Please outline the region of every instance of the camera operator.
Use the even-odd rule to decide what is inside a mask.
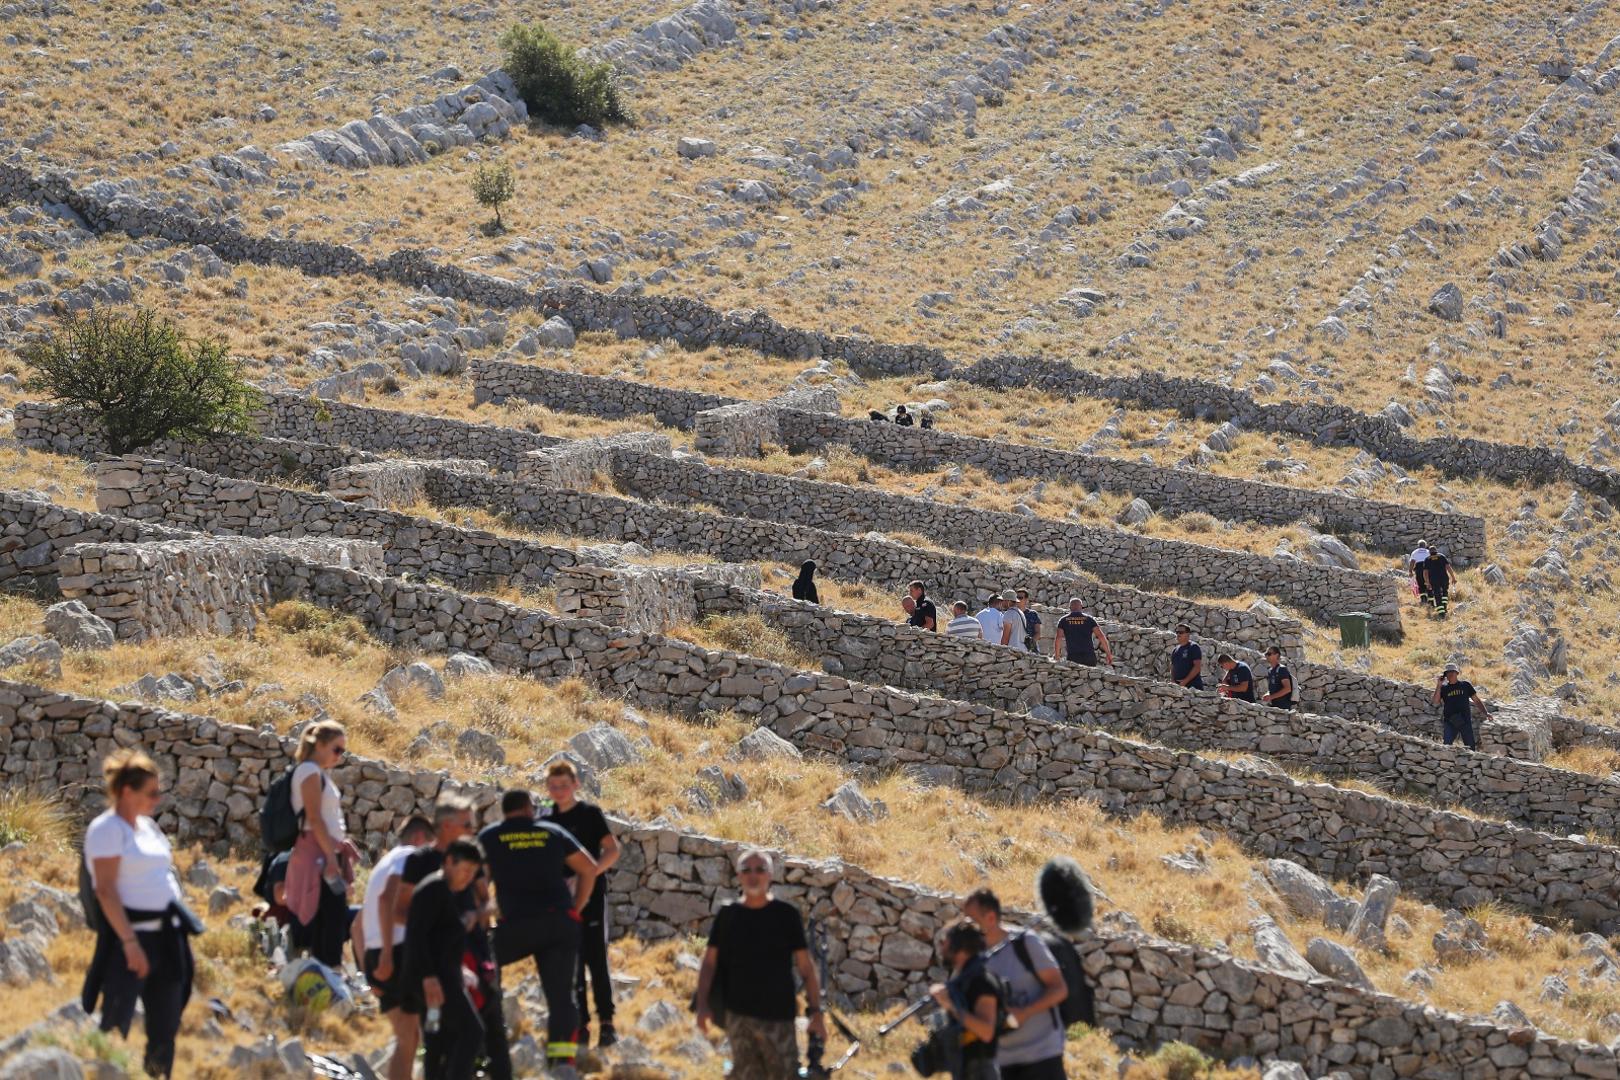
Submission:
[[[929,992],[944,1012],[946,1024],[933,1038],[944,1040],[944,1055],[952,1080],[999,1080],[1000,1074],[996,1061],[998,1039],[1007,1019],[1007,985],[989,970],[984,954],[987,943],[983,932],[971,919],[960,918],[946,928],[942,945],[943,958],[953,973],[947,983],[934,985]]]

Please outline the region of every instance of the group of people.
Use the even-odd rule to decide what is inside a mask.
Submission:
[[[920,423],[918,416],[913,415],[905,404],[899,404],[894,407],[893,417],[881,410],[869,410],[869,417],[872,422],[891,422],[899,426],[919,426],[924,429],[931,429],[933,425],[932,413],[925,409],[920,414]]]
[[[1443,619],[1447,617],[1449,608],[1449,595],[1455,576],[1446,553],[1438,547],[1431,547],[1427,540],[1421,540],[1418,545],[1407,557],[1406,568],[1411,580],[1411,587],[1421,603],[1429,606],[1436,617]]]
[[[575,766],[561,759],[548,768],[544,805],[526,790],[508,790],[501,800],[501,820],[477,832],[472,804],[456,795],[441,795],[430,817],[412,816],[398,830],[399,843],[372,865],[359,905],[351,905],[360,857],[344,826],[343,795],[332,773],[348,752],[345,728],[330,720],[310,724],[302,733],[291,773],[291,804],[300,826],[291,850],[274,856],[265,875],[269,916],[286,919],[294,944],[332,972],[340,971],[346,941],[395,1034],[389,1080],[409,1080],[420,1045],[428,1080],[470,1080],[479,1061],[490,1078],[513,1076],[502,1009],[501,968],[533,959],[549,1009],[546,1056],[554,1075],[570,1066],[590,1038],[590,1004],[594,1001],[600,1026],[597,1046],[615,1043],[612,987],[607,955],[608,922],[603,874],[618,860],[619,848],[601,808],[580,799]],[[158,769],[147,754],[128,748],[111,754],[103,765],[110,808],[91,823],[84,838],[84,893],[98,940],[81,996],[87,1013],[101,1003],[101,1029],[128,1034],[138,1002],[145,1010],[147,1074],[170,1076],[181,1015],[190,997],[194,965],[189,941],[203,926],[185,905],[168,841],[154,821],[162,793]]]

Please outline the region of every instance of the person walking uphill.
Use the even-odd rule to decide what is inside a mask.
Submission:
[[[793,583],[791,593],[793,600],[808,602],[814,604],[819,604],[819,596],[814,577],[818,565],[812,560],[807,560],[801,564],[799,576]]]
[[[144,1068],[149,1076],[168,1077],[173,1071],[176,1035],[192,989],[194,962],[189,939],[203,929],[185,905],[175,872],[170,844],[153,819],[161,797],[161,783],[155,763],[142,751],[127,747],[113,752],[102,765],[110,807],[92,821],[84,837],[84,862],[100,912],[96,943],[80,996],[85,1012],[94,1013],[99,998],[101,1006],[100,1030],[128,1035],[138,1003],[143,1007],[146,1038]]]
[[[501,801],[502,822],[486,827],[479,836],[495,886],[500,918],[495,931],[495,957],[502,968],[532,956],[537,967],[548,1009],[547,1068],[571,1067],[578,1051],[579,1018],[575,1004],[575,987],[580,950],[583,915],[597,881],[597,864],[574,837],[556,822],[537,820],[532,796],[525,790],[507,790]],[[566,878],[573,872],[572,888]]]
[[[347,838],[340,791],[330,773],[346,755],[346,732],[342,725],[326,719],[309,725],[300,736],[291,791],[292,810],[301,818],[301,830],[288,863],[285,886],[286,904],[301,931],[297,939],[317,961],[336,971],[340,968],[344,942],[348,939],[350,918],[348,900],[359,852]]]
[[[597,877],[581,912],[582,932],[576,987],[576,1004],[579,1015],[579,1045],[588,1045],[591,1013],[587,996],[587,975],[601,1026],[597,1046],[610,1047],[616,1042],[613,994],[607,948],[610,933],[606,902],[606,873],[617,863],[621,850],[600,807],[578,799],[580,783],[577,771],[572,763],[562,759],[549,767],[545,786],[554,805],[546,820],[565,828],[596,863]]]
[[[1459,736],[1467,748],[1477,750],[1479,746],[1472,721],[1471,706],[1478,706],[1482,722],[1489,719],[1488,710],[1471,683],[1460,679],[1460,668],[1455,664],[1447,664],[1437,684],[1432,702],[1443,707],[1443,736],[1445,745],[1451,745]]]
[[[416,884],[409,902],[404,949],[407,1007],[423,1016],[425,1080],[473,1080],[475,1063],[486,1042],[485,1021],[486,1003],[474,1000],[473,994],[484,994],[476,979],[471,987],[463,973],[471,945],[471,932],[478,919],[478,903],[474,894],[474,881],[483,863],[483,854],[475,842],[460,837],[445,846],[440,867]],[[497,1016],[499,1012],[499,993],[494,994]]]
[[[1407,556],[1407,569],[1412,578],[1416,594],[1421,603],[1428,603],[1431,598],[1425,575],[1425,564],[1431,553],[1427,540],[1420,540],[1417,547]]]
[[[1053,654],[1054,658],[1065,656],[1071,662],[1090,667],[1097,667],[1099,646],[1108,665],[1113,666],[1111,649],[1106,635],[1094,619],[1084,611],[1082,599],[1076,597],[1069,600],[1069,612],[1057,621],[1054,639]]]
[[[1193,690],[1203,690],[1204,684],[1201,676],[1202,670],[1202,651],[1200,646],[1191,641],[1190,626],[1181,623],[1176,629],[1176,644],[1170,653],[1172,679],[1179,684]]]
[[[695,1000],[697,1025],[703,1033],[715,1019],[714,1004],[723,1003],[725,1030],[733,1061],[732,1080],[794,1080],[798,1074],[798,1053],[795,1033],[796,999],[793,975],[796,969],[805,989],[809,1033],[823,1039],[827,1036],[817,969],[810,954],[799,909],[771,895],[773,867],[770,855],[760,850],[747,850],[738,861],[742,898],[724,906],[715,916],[700,970]]]
[[[1430,553],[1424,564],[1424,577],[1434,608],[1435,615],[1442,619],[1447,617],[1449,610],[1449,592],[1455,578],[1449,560],[1444,552],[1435,547]]]

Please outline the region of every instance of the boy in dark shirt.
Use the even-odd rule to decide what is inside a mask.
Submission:
[[[1068,661],[1094,668],[1098,661],[1097,648],[1100,644],[1108,665],[1113,665],[1111,649],[1105,633],[1091,616],[1084,612],[1082,599],[1071,597],[1069,612],[1057,621],[1053,652],[1054,658],[1065,653]]]
[[[1478,750],[1478,740],[1473,728],[1470,705],[1478,705],[1482,721],[1489,719],[1488,711],[1471,683],[1460,679],[1460,670],[1456,664],[1447,664],[1432,699],[1434,704],[1443,706],[1443,735],[1445,745],[1451,745],[1458,736],[1468,748]]]
[[[442,867],[420,880],[413,889],[407,914],[404,950],[406,1008],[424,1017],[424,1074],[434,1080],[472,1080],[475,1062],[486,1042],[485,1019],[488,1009],[474,1002],[462,974],[469,947],[470,922],[476,918],[476,901],[472,899],[473,881],[483,862],[477,843],[463,838],[452,841],[442,853]],[[499,991],[492,993],[499,1016]]]
[[[817,969],[810,956],[802,920],[796,907],[771,896],[772,861],[764,851],[748,850],[738,859],[743,898],[724,906],[715,917],[699,974],[696,1020],[702,1033],[713,1020],[711,991],[718,989],[726,1011],[724,1026],[733,1057],[733,1075],[756,1080],[792,1080],[798,1076],[798,1054],[794,1024],[797,1007],[793,975],[796,968],[805,988],[810,1035],[827,1038]]]
[[[1220,654],[1217,659],[1217,664],[1225,673],[1220,684],[1220,692],[1226,697],[1253,703],[1255,699],[1254,684],[1252,672],[1248,665],[1238,662],[1228,654]]]
[[[606,909],[607,873],[619,858],[619,847],[599,806],[578,800],[580,782],[574,764],[561,759],[549,767],[545,786],[554,805],[546,819],[564,828],[596,862],[598,875],[582,913],[582,934],[576,988],[576,1004],[579,1014],[579,1044],[589,1043],[590,1011],[587,996],[587,974],[594,994],[598,1018],[601,1023],[598,1047],[615,1045],[614,1006],[607,947],[610,930]]]
[[[1184,623],[1176,627],[1176,645],[1171,652],[1171,671],[1173,680],[1181,685],[1193,690],[1203,690],[1204,684],[1201,676],[1202,666],[1202,652],[1200,646],[1192,642],[1190,636],[1190,627]]]
[[[1291,671],[1283,664],[1279,646],[1273,646],[1267,650],[1266,657],[1268,665],[1267,681],[1268,687],[1267,693],[1261,696],[1262,701],[1276,708],[1291,709],[1293,704],[1294,683]]]
[[[480,834],[501,915],[495,933],[495,958],[502,967],[532,956],[536,962],[548,1010],[547,1068],[573,1063],[578,1047],[578,1019],[573,996],[581,936],[581,913],[590,897],[597,875],[596,864],[570,833],[554,822],[536,820],[532,796],[525,790],[511,790],[502,795],[502,822],[485,828]],[[567,879],[570,870],[576,878],[571,888]]]

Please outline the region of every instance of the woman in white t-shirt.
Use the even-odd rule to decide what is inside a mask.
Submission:
[[[144,1007],[146,1036],[145,1067],[148,1076],[170,1076],[181,1015],[190,996],[194,965],[188,937],[201,929],[184,906],[169,842],[152,819],[162,795],[157,765],[137,748],[114,751],[102,765],[111,807],[92,821],[84,838],[84,856],[102,916],[95,953],[86,975],[82,1004],[89,1013],[101,999],[101,1031],[128,1034],[138,1000]]]
[[[285,902],[301,930],[296,939],[317,960],[335,970],[341,964],[342,948],[349,935],[348,895],[359,853],[346,837],[341,792],[329,773],[346,754],[346,732],[341,724],[328,720],[310,724],[300,736],[292,782],[291,800],[293,810],[300,816],[301,832],[289,860],[285,884]]]

